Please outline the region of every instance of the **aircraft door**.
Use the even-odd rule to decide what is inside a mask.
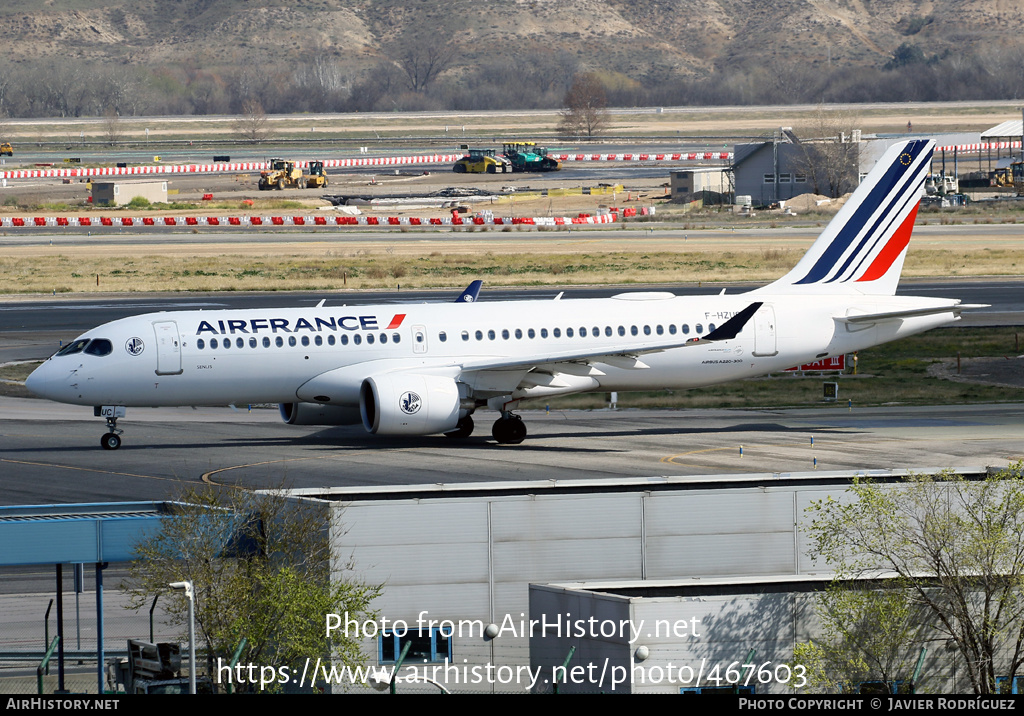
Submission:
[[[182,373],[180,342],[176,321],[160,321],[153,324],[156,337],[157,351],[157,365],[156,374],[161,375],[173,375]]]
[[[427,351],[427,334],[425,326],[420,325],[412,326],[413,352],[417,354],[425,354]]]
[[[753,356],[773,356],[778,354],[775,316],[773,306],[765,304],[754,315],[755,342]]]

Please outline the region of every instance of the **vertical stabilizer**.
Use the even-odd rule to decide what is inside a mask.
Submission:
[[[777,281],[758,291],[778,293],[893,295],[896,290],[926,177],[929,171],[934,144],[932,140],[914,140],[896,144],[890,147],[792,271]]]

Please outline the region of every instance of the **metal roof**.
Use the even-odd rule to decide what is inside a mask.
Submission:
[[[0,507],[0,566],[67,563],[92,563],[131,560],[135,543],[160,527],[160,521],[169,514],[169,502],[133,502],[129,503],[97,503]]]
[[[981,133],[981,139],[1004,137],[1012,137],[1017,138],[1021,136],[1024,131],[1024,120],[1020,119],[1006,121]]]

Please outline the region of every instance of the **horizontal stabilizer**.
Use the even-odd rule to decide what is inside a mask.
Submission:
[[[957,303],[952,305],[928,307],[924,308],[867,314],[854,315],[836,318],[837,322],[853,324],[875,323],[880,321],[932,315],[951,312],[958,315],[964,310],[986,308],[989,304],[961,304]]]

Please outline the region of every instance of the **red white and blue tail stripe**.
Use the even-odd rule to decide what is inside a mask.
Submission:
[[[934,144],[931,140],[915,140],[897,144],[890,147],[792,271],[761,291],[781,293],[893,295],[896,290],[926,177],[929,171]]]

